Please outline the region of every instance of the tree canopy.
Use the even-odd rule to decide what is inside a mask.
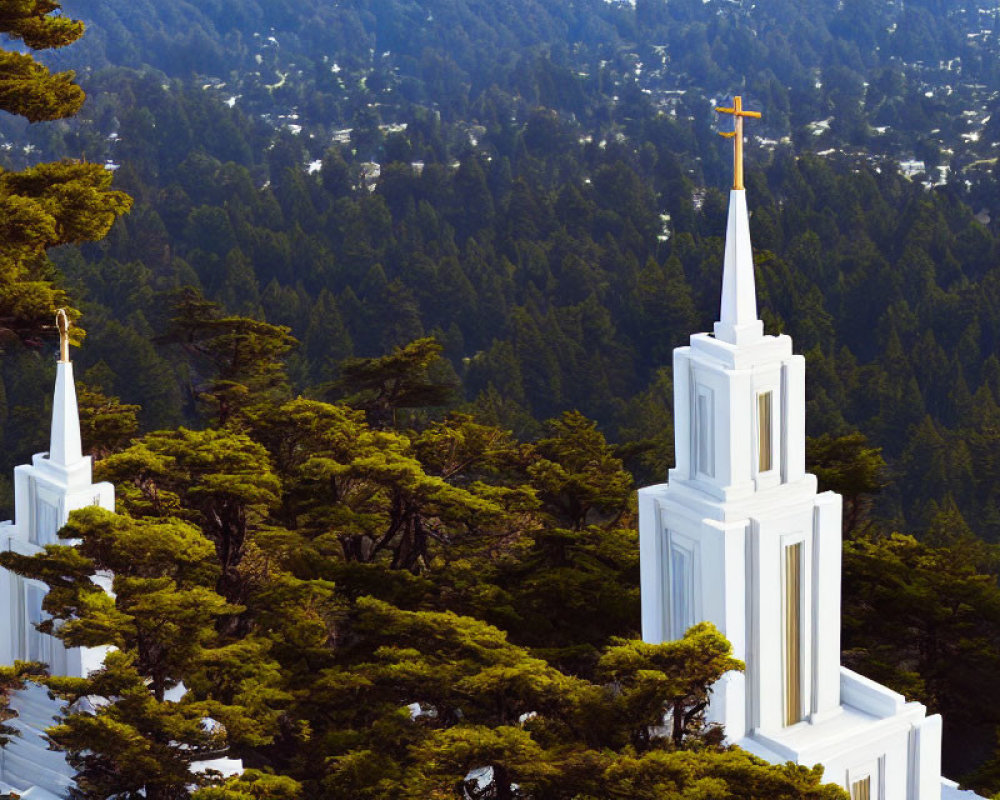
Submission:
[[[56,282],[46,251],[61,245],[100,239],[107,233],[115,219],[130,209],[132,200],[123,192],[110,189],[112,175],[98,165],[66,160],[54,163],[41,163],[17,172],[0,168],[0,242],[0,347],[5,339],[33,343],[41,333],[54,331],[53,321],[56,309],[67,304],[68,295]],[[57,120],[77,114],[84,100],[83,90],[75,83],[73,72],[54,73],[30,53],[0,48],[0,109],[33,122]],[[66,47],[83,34],[83,24],[57,13],[61,5],[53,0],[19,0],[0,10],[0,32],[32,51]]]
[[[662,481],[673,459],[670,351],[713,323],[717,305],[730,152],[712,131],[716,95],[741,91],[765,116],[746,152],[760,311],[769,333],[789,332],[807,359],[810,468],[845,499],[845,660],[945,714],[946,771],[998,790],[992,712],[972,707],[962,685],[993,681],[1000,426],[997,115],[988,116],[999,81],[995,20],[954,0],[895,3],[574,2],[321,2],[66,1],[16,0],[0,11],[9,46],[0,53],[0,293],[0,476],[38,450],[52,367],[16,341],[43,347],[57,305],[85,312],[88,346],[76,352],[84,437],[100,475],[118,484],[121,519],[76,516],[69,527],[83,544],[10,565],[47,582],[60,635],[119,649],[90,683],[51,683],[62,696],[102,698],[92,713],[70,713],[54,736],[78,760],[83,793],[223,799],[536,795],[542,797],[838,797],[816,771],[769,766],[721,744],[699,715],[712,674],[735,667],[718,633],[699,627],[673,649],[648,648],[635,640],[639,609],[633,485]],[[243,758],[250,770],[229,782],[191,772],[195,761],[222,752]],[[121,591],[103,596],[92,583],[113,568]],[[8,685],[36,674],[32,665],[0,677]]]

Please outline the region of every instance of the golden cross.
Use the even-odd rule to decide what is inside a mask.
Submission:
[[[761,112],[747,111],[743,110],[741,96],[734,96],[734,106],[730,108],[716,107],[715,111],[734,115],[734,132],[719,132],[722,136],[734,139],[734,178],[733,189],[744,190],[743,179],[743,117],[761,118]]]
[[[70,323],[67,315],[65,309],[59,308],[56,314],[56,325],[59,332],[60,340],[60,362],[69,362],[69,337],[68,335]]]

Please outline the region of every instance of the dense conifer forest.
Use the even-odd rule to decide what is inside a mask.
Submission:
[[[788,332],[806,359],[810,468],[845,499],[844,663],[945,714],[945,771],[988,793],[1000,792],[1000,586],[1000,208],[997,165],[1000,25],[995,13],[947,0],[813,2],[532,0],[141,2],[63,2],[64,10],[89,24],[80,42],[37,56],[55,70],[74,69],[88,102],[63,88],[44,124],[0,94],[0,195],[11,230],[48,231],[43,237],[9,237],[0,254],[5,285],[28,288],[0,296],[2,473],[8,506],[10,469],[44,447],[53,370],[51,310],[65,302],[80,312],[76,360],[85,442],[100,478],[116,482],[120,514],[77,513],[64,535],[83,544],[2,562],[50,584],[47,607],[67,643],[118,648],[91,680],[50,679],[62,698],[106,697],[94,712],[72,712],[51,735],[80,769],[80,796],[214,800],[318,798],[842,798],[816,771],[767,765],[721,745],[701,715],[708,685],[735,662],[717,631],[698,625],[678,644],[640,644],[634,487],[664,480],[673,457],[671,350],[716,319],[730,166],[711,102],[739,92],[764,118],[749,124],[747,188],[760,304],[768,333]],[[187,764],[223,751],[245,760],[244,778],[195,788]],[[46,217],[15,214],[41,177],[77,190],[40,192]],[[101,571],[116,574],[114,598],[90,582]],[[42,46],[1,16],[0,26],[32,49]],[[674,727],[651,739],[667,708]],[[180,681],[189,690],[181,703],[166,699]]]

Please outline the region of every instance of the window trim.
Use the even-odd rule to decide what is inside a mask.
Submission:
[[[696,385],[695,400],[694,451],[695,471],[696,475],[714,479],[716,470],[715,457],[715,415],[714,390],[700,383]]]
[[[669,539],[669,547],[668,568],[670,576],[669,625],[673,639],[681,639],[688,629],[696,623],[694,586],[695,580],[695,552],[693,547],[686,546],[675,536],[671,535]],[[680,573],[676,570],[679,563],[683,568]],[[679,576],[682,580],[681,586],[676,585]]]
[[[882,800],[885,796],[885,755],[883,754],[874,759],[866,759],[849,768],[847,772],[846,788],[851,800]],[[856,794],[855,786],[867,783],[867,794]]]
[[[659,538],[659,556],[661,567],[660,598],[662,641],[670,641],[682,638],[688,629],[701,619],[700,596],[700,548],[697,540],[664,527]],[[679,616],[678,602],[679,597],[684,600],[683,617]],[[674,572],[681,559],[687,561],[681,573]],[[678,586],[677,577],[682,578],[683,583]]]

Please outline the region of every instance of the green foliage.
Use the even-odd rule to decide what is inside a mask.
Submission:
[[[273,775],[257,770],[247,769],[239,776],[230,779],[220,786],[202,788],[193,793],[192,800],[298,800],[301,796],[301,784],[287,777]]]
[[[930,15],[923,4],[866,4],[600,3],[437,3],[433,15],[391,0],[377,4],[161,2],[138,11],[126,0],[72,6],[100,33],[46,59],[54,71],[78,57],[93,97],[78,126],[25,126],[3,117],[0,186],[0,327],[33,344],[67,296],[45,252],[65,243],[52,258],[87,311],[89,347],[74,356],[120,404],[81,392],[86,437],[119,487],[122,509],[175,545],[174,517],[197,529],[214,577],[197,579],[242,611],[213,618],[220,640],[177,668],[193,696],[244,707],[278,731],[270,744],[232,717],[227,738],[250,762],[276,771],[197,790],[236,797],[294,794],[309,797],[453,796],[467,769],[487,762],[539,797],[828,796],[815,772],[766,767],[683,724],[684,746],[627,751],[675,675],[634,682],[630,709],[608,706],[598,674],[610,638],[633,635],[639,613],[631,483],[662,482],[673,459],[669,352],[716,317],[725,199],[729,152],[712,132],[706,87],[745,86],[774,150],[747,143],[761,316],[808,352],[810,451],[822,484],[845,495],[850,658],[867,672],[923,697],[974,734],[946,736],[968,754],[945,753],[949,772],[988,757],[985,733],[940,665],[969,656],[961,678],[978,686],[992,679],[991,555],[966,536],[1000,539],[1000,385],[995,222],[999,210],[992,160],[998,114],[973,142],[959,108],[981,108],[1000,79],[995,48],[975,8]],[[5,358],[0,403],[4,450],[13,465],[34,451],[48,375],[42,367]],[[25,53],[4,52],[8,110],[57,118],[83,98],[66,73],[49,72]],[[43,572],[54,601],[80,605],[75,635],[99,640],[129,615],[85,590],[86,559],[60,552]],[[81,27],[49,1],[19,0],[0,9],[0,27],[30,49],[69,43]],[[465,722],[402,711],[409,649],[416,669],[453,674]],[[568,703],[535,720],[491,716],[493,697],[520,709],[535,676]],[[949,157],[954,178],[932,190],[899,175],[894,163],[912,152],[931,162]],[[509,662],[464,661],[442,644],[458,627],[466,640],[491,641]],[[129,203],[110,189],[109,160],[139,202],[99,246],[71,246],[100,236]],[[202,617],[166,596],[163,604],[195,641]],[[162,589],[151,572],[124,593],[136,609]],[[377,617],[409,642],[405,653],[362,624]],[[215,426],[136,436],[130,405],[142,405],[145,429]],[[120,530],[116,541],[143,562],[143,539]],[[446,615],[450,610],[506,632],[506,640]],[[49,157],[82,160],[35,166],[27,140]],[[178,580],[172,555],[153,547],[160,570]],[[136,687],[137,666],[120,665],[117,681]],[[951,614],[962,637],[937,644]],[[346,397],[354,409],[293,397]],[[898,542],[881,534],[893,526],[918,535]],[[304,135],[283,129],[294,106]],[[386,605],[380,618],[361,598],[371,595]],[[882,569],[899,595],[882,597]],[[607,738],[580,743],[584,726]],[[935,82],[955,90],[924,96]],[[684,715],[702,702],[692,689]]]
[[[434,368],[441,363],[442,344],[431,338],[416,340],[396,350],[389,355],[370,359],[350,359],[342,364],[338,386],[347,397],[345,403],[365,411],[369,422],[374,427],[397,427],[397,410],[443,406],[452,398],[455,386],[434,376]]]
[[[515,797],[512,784],[519,784],[521,796],[558,797],[605,796],[598,787],[624,762],[637,739],[645,750],[664,753],[666,740],[677,746],[697,746],[709,774],[712,760],[730,758],[713,733],[703,738],[699,722],[708,687],[728,669],[741,669],[743,664],[731,658],[729,645],[710,624],[698,625],[681,641],[656,646],[624,641],[607,649],[600,667],[620,690],[565,675],[511,643],[501,631],[470,618],[447,613],[402,611],[380,601],[362,598],[356,603],[356,631],[363,636],[363,646],[345,654],[348,661],[324,673],[315,696],[335,701],[342,721],[353,718],[351,735],[338,735],[346,752],[331,760],[325,787],[329,797],[450,797],[472,768],[490,767],[495,797]],[[658,726],[667,710],[683,712],[682,728],[666,738],[650,738],[650,726]],[[379,751],[393,754],[394,764],[372,763]],[[681,786],[688,778],[674,775]],[[777,786],[788,778],[772,778]],[[815,785],[820,773],[810,775]]]
[[[656,646],[623,641],[609,648],[601,658],[601,669],[617,688],[568,676],[508,642],[503,632],[470,618],[444,613],[402,611],[380,601],[361,598],[356,604],[356,630],[363,635],[363,646],[345,654],[347,661],[325,672],[313,696],[337,701],[341,732],[336,739],[345,752],[331,759],[324,797],[454,797],[457,786],[476,793],[476,780],[466,777],[472,769],[489,768],[489,796],[563,798],[621,796],[682,796],[662,793],[669,779],[672,792],[691,791],[695,785],[733,793],[712,796],[753,797],[748,787],[770,786],[775,796],[843,798],[841,790],[819,785],[821,770],[768,766],[745,754],[719,747],[717,733],[701,729],[707,688],[727,670],[743,668],[730,654],[732,649],[710,624],[696,626],[680,641]],[[651,736],[667,712],[682,712],[683,723],[671,735]]]
[[[390,567],[421,572],[437,554],[435,544],[456,545],[487,536],[526,503],[531,504],[531,490],[511,491],[476,479],[498,455],[478,450],[491,441],[502,441],[507,435],[463,418],[433,427],[414,441],[400,432],[371,430],[358,413],[343,407],[298,398],[276,409],[260,408],[246,417],[255,435],[267,446],[284,486],[284,500],[277,518],[287,526],[300,528],[319,552],[328,554],[333,544],[347,562],[373,563],[388,555]],[[431,461],[429,470],[420,461],[421,456]],[[459,461],[441,461],[442,455]]]
[[[217,304],[206,301],[192,290],[184,290],[177,300],[167,332],[162,338],[162,342],[178,346],[190,360],[193,373],[189,392],[216,413],[218,422],[221,426],[248,404],[278,400],[287,395],[288,387],[282,359],[297,344],[286,327],[270,325],[250,318],[225,316]]]
[[[762,797],[813,800],[842,800],[847,797],[846,792],[833,784],[822,784],[822,767],[811,768],[789,764],[775,767],[738,749],[716,755],[707,751],[684,752],[655,751],[638,757],[620,759],[609,765],[603,777],[612,791],[616,790],[627,796],[644,800],[659,800],[665,798],[746,799]],[[603,790],[582,797],[595,798],[603,796]]]
[[[139,427],[137,416],[141,406],[134,404],[124,404],[116,397],[109,397],[99,389],[92,389],[83,384],[77,384],[77,394],[82,440],[84,451],[98,460],[123,449],[138,431]]]
[[[108,655],[99,674],[73,688],[64,681],[49,684],[55,692],[70,701],[93,695],[114,700],[94,713],[71,714],[48,732],[55,743],[69,751],[71,763],[77,767],[78,792],[82,798],[99,798],[118,793],[134,796],[142,789],[149,798],[173,798],[195,779],[190,772],[190,761],[224,752],[224,737],[204,726],[203,721],[213,704],[158,702],[150,693],[142,674],[125,654],[116,652]]]
[[[733,658],[731,646],[710,623],[698,623],[687,632],[682,640],[655,645],[636,640],[618,643],[610,647],[598,662],[598,674],[614,682],[620,689],[620,702],[624,715],[634,727],[629,738],[631,743],[639,752],[648,749],[650,733],[663,719],[665,708],[669,711],[672,727],[670,735],[675,745],[680,745],[689,737],[698,732],[703,724],[703,713],[707,707],[709,687],[727,671],[744,669],[743,662]]]
[[[42,331],[54,332],[53,320],[56,308],[68,304],[66,294],[56,283],[45,251],[60,245],[101,239],[117,217],[130,209],[132,200],[123,192],[110,190],[112,176],[99,165],[66,161],[43,163],[18,172],[0,168],[0,298],[0,339],[31,341]],[[0,50],[0,73],[3,77],[0,93],[0,109],[33,122],[61,119],[76,114],[84,100],[84,92],[75,84],[73,72],[53,73],[29,53]],[[83,33],[83,24],[57,13],[61,4],[52,0],[17,0],[0,10],[0,31],[32,50],[61,48],[77,40]]]
[[[57,695],[75,704],[48,733],[76,767],[79,797],[143,796],[157,800],[291,800],[295,798],[456,797],[456,791],[479,792],[473,770],[482,770],[495,797],[574,798],[662,791],[742,797],[740,786],[767,786],[773,796],[842,797],[819,785],[819,772],[765,765],[720,745],[720,731],[703,720],[710,687],[729,670],[742,669],[724,638],[708,623],[697,625],[680,641],[655,646],[616,637],[629,633],[637,612],[635,533],[615,527],[630,503],[630,478],[593,422],[574,412],[551,422],[550,435],[531,444],[518,443],[507,431],[458,412],[414,431],[372,429],[360,410],[299,398],[275,406],[252,397],[228,428],[153,432],[101,460],[98,471],[118,484],[123,515],[92,508],[75,512],[60,535],[78,545],[50,545],[37,555],[1,554],[0,564],[49,585],[42,628],[70,646],[107,647],[103,667],[86,678],[39,678]],[[229,753],[269,768],[224,781],[192,772],[193,763]],[[509,624],[510,633],[455,608]],[[571,530],[553,527],[555,519],[575,524]]]
[[[62,162],[40,165],[21,172],[0,172],[0,208],[3,212],[3,223],[0,227],[3,243],[0,247],[0,316],[1,334],[26,338],[42,330],[53,330],[55,309],[66,302],[67,295],[53,283],[46,250],[60,245],[98,239],[106,234],[116,217],[128,211],[132,201],[123,193],[109,189],[112,175],[98,165]]]
[[[566,524],[578,530],[587,524],[592,513],[595,521],[616,521],[631,495],[633,481],[594,423],[578,412],[566,412],[560,418],[549,422],[550,436],[539,440],[535,447],[538,457],[527,469],[546,509],[558,523]]]
[[[868,447],[866,437],[858,432],[839,437],[824,434],[819,437],[807,439],[807,468],[818,477],[820,491],[829,490],[839,493],[844,501],[844,512],[843,527],[845,537],[849,537],[862,526],[871,504],[871,497],[883,489],[886,484],[885,477],[886,464],[879,448]]]
[[[227,598],[237,601],[245,600],[246,582],[239,572],[250,533],[266,516],[270,508],[277,504],[280,483],[272,471],[267,451],[246,435],[224,430],[193,431],[182,429],[148,434],[125,451],[108,457],[100,463],[99,476],[116,483],[123,509],[135,517],[181,517],[199,526],[207,540],[214,543],[219,570],[218,589]]]
[[[963,770],[989,754],[982,741],[991,739],[998,722],[989,684],[977,677],[998,668],[1000,653],[1000,591],[997,581],[999,559],[995,548],[956,528],[954,514],[937,518],[938,538],[934,544],[896,533],[882,539],[862,535],[844,545],[844,660],[854,669],[928,705],[931,711],[944,711],[946,757],[954,758]],[[995,777],[980,776],[975,786],[996,792]],[[977,692],[969,694],[969,685],[981,686]]]
[[[544,526],[529,532],[514,555],[501,561],[487,583],[473,575],[467,577],[470,608],[478,615],[510,631],[514,641],[527,646],[561,669],[575,674],[593,676],[600,651],[612,636],[635,633],[639,616],[638,565],[638,538],[635,530],[592,526],[576,531]],[[593,608],[602,608],[601,614],[592,614]]]
[[[55,74],[28,54],[4,51],[0,55],[0,70],[4,75],[4,87],[0,94],[0,108],[10,113],[23,116],[32,122],[60,119],[77,113],[85,97],[83,91],[73,83],[74,73]],[[23,0],[7,4],[0,14],[0,30],[13,40],[19,40],[32,50],[39,50],[64,47],[76,41],[83,33],[83,23],[55,13],[62,5],[52,0]]]
[[[141,521],[92,507],[75,513],[60,535],[80,541],[77,546],[51,545],[34,557],[4,554],[4,565],[50,585],[44,607],[52,617],[40,628],[59,637],[66,645],[108,649],[102,667],[85,678],[55,677],[41,679],[54,693],[72,703],[88,698],[89,707],[76,705],[48,732],[54,742],[69,753],[70,762],[77,768],[78,793],[86,799],[121,794],[165,800],[179,796],[201,779],[191,773],[191,763],[225,753],[230,741],[267,743],[275,716],[252,702],[252,686],[267,681],[265,652],[258,652],[252,662],[255,675],[228,698],[215,691],[198,696],[189,690],[180,700],[166,698],[186,678],[208,670],[218,677],[251,665],[238,661],[249,653],[244,646],[235,652],[219,635],[218,622],[241,612],[213,590],[219,570],[213,563],[213,545],[193,526],[180,520]],[[101,587],[111,573],[111,595]]]

